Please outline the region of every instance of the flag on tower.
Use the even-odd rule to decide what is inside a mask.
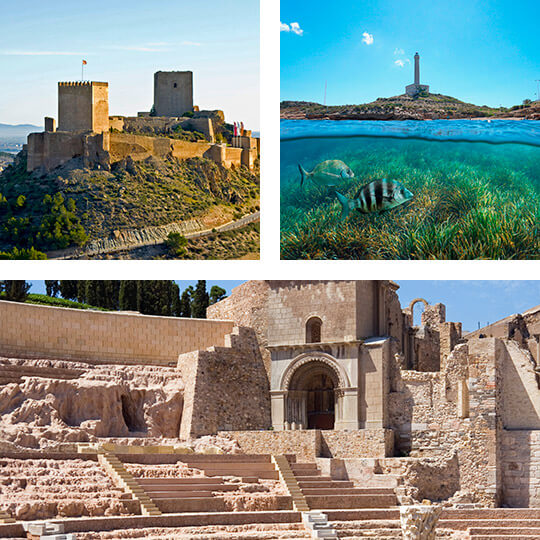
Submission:
[[[82,62],[83,65],[87,65],[87,61],[83,59]]]

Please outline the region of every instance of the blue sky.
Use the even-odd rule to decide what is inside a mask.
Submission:
[[[464,330],[472,331],[478,328],[478,322],[483,326],[515,313],[519,313],[540,304],[540,280],[536,281],[515,280],[511,281],[444,281],[398,280],[399,288],[398,293],[402,307],[407,307],[414,298],[423,297],[430,303],[443,302],[446,306],[447,321],[462,322]],[[228,294],[244,280],[207,280],[208,291],[214,285],[218,285],[226,289]],[[45,289],[43,281],[32,281],[32,292],[44,293]],[[181,290],[190,285],[194,286],[197,281],[177,280]],[[415,313],[419,314],[421,310],[415,307]]]
[[[540,2],[533,0],[366,0],[359,1],[335,0],[330,3],[320,0],[281,0],[281,23],[288,25],[281,30],[281,99],[323,102],[325,79],[327,83],[327,104],[354,104],[402,94],[406,85],[413,82],[413,55],[418,51],[420,55],[420,71],[421,83],[430,85],[431,92],[445,94],[480,105],[509,106],[521,103],[525,98],[535,99],[537,90],[535,79],[540,79]]]
[[[70,0],[19,0],[2,3],[0,10],[0,65],[2,83],[0,93],[0,123],[31,123],[41,125],[45,116],[57,116],[57,81],[80,80],[82,58],[87,60],[85,79],[109,82],[110,113],[118,115],[136,115],[138,111],[148,111],[153,104],[153,72],[161,70],[192,70],[194,74],[194,99],[201,109],[224,109],[228,121],[241,120],[248,128],[259,129],[259,2],[252,0],[219,1],[165,0],[154,2],[135,0],[95,0],[89,3]]]

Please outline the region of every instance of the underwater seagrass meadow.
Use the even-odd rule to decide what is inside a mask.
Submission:
[[[281,259],[538,259],[540,255],[540,126],[536,121],[482,121],[460,120],[390,122],[283,120],[281,126]],[[387,211],[364,214],[355,209],[343,220],[335,190],[352,200],[364,185],[384,178],[399,182],[414,194],[412,201]],[[340,179],[336,188],[316,185],[307,178],[301,187],[298,164],[310,172],[317,164],[330,159],[342,160],[356,175],[351,179]]]

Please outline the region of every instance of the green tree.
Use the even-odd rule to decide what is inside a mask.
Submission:
[[[5,294],[5,300],[17,302],[24,302],[27,298],[29,290],[31,286],[26,281],[22,280],[4,280],[2,283],[2,289]]]
[[[194,290],[192,286],[188,286],[183,292],[180,298],[179,315],[180,317],[184,317],[188,318],[191,317],[192,313],[191,303]]]
[[[91,305],[97,307],[99,304],[101,292],[100,281],[98,280],[86,280],[86,302]]]
[[[191,307],[192,307],[192,316],[195,318],[206,318],[206,309],[209,305],[209,297],[208,293],[206,289],[206,280],[198,280],[195,289],[193,296]]]
[[[210,305],[214,304],[225,298],[226,298],[226,290],[220,287],[221,286],[214,285],[213,287],[212,285],[210,292],[209,301]]]
[[[46,292],[47,296],[53,297],[57,297],[60,292],[60,284],[58,280],[45,280]]]
[[[137,281],[133,280],[122,280],[120,284],[119,293],[119,309],[127,311],[137,311]]]
[[[86,297],[86,293],[87,281],[85,280],[77,280],[77,301],[80,303],[85,303],[87,302]]]
[[[171,315],[178,317],[182,316],[181,315],[181,311],[180,292],[179,286],[173,281],[172,286],[171,295],[172,293]]]
[[[169,251],[173,256],[178,257],[184,257],[187,253],[187,245],[188,241],[184,236],[177,232],[169,233],[165,243],[169,249]]]
[[[77,280],[61,280],[59,284],[60,292],[61,297],[65,299],[74,300],[78,299],[77,298],[78,284]]]

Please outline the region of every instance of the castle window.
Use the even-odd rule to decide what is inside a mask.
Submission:
[[[306,343],[317,343],[321,342],[322,319],[316,317],[312,317],[307,321],[306,326]]]
[[[177,88],[177,83],[175,83],[177,82],[173,83],[173,87],[176,88]]]

